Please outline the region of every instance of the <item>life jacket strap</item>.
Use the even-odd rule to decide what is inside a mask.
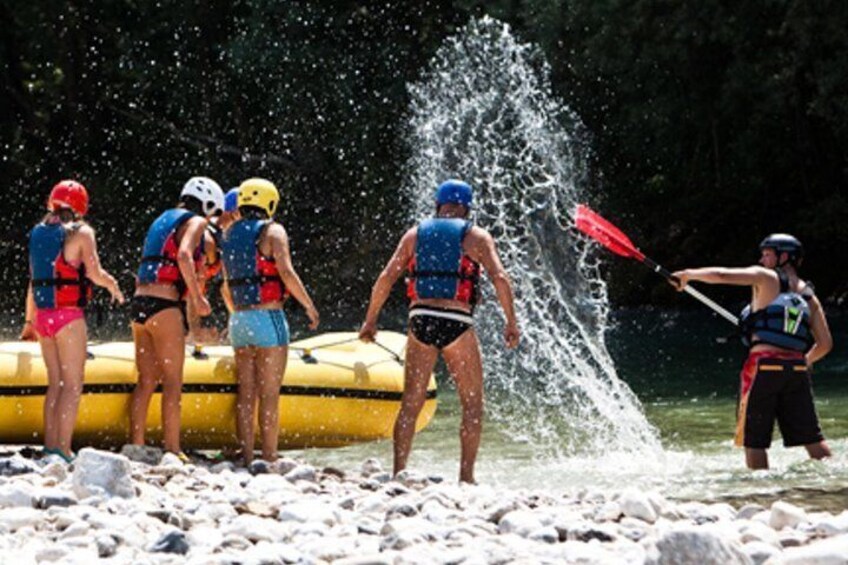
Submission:
[[[479,275],[470,275],[452,271],[433,271],[415,270],[409,273],[410,278],[430,277],[445,278],[454,278],[462,280],[470,280],[475,281],[479,280]]]
[[[86,286],[86,281],[79,279],[55,278],[51,278],[49,279],[33,279],[31,284],[35,287],[64,286]]]
[[[141,258],[141,263],[150,262],[159,262],[177,265],[178,261],[170,257],[162,255],[152,255],[150,256],[145,256]]]
[[[254,275],[254,276],[226,279],[229,286],[243,286],[256,284],[260,284],[268,282],[278,282],[282,283],[282,279],[277,275]]]

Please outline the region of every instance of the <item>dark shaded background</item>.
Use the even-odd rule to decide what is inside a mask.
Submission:
[[[92,195],[90,221],[98,231],[103,261],[129,291],[145,229],[158,211],[174,202],[186,178],[200,174],[214,177],[226,189],[250,175],[274,180],[284,193],[280,216],[292,237],[295,263],[331,323],[335,312],[363,311],[371,283],[405,227],[404,165],[411,149],[402,142],[408,83],[417,79],[440,43],[474,16],[488,14],[511,24],[522,41],[536,42],[550,62],[555,93],[580,115],[592,139],[592,202],[654,257],[671,268],[718,263],[742,266],[756,260],[756,244],[769,231],[791,231],[809,247],[806,272],[826,300],[839,301],[848,294],[845,265],[848,254],[846,179],[848,175],[848,2],[762,0],[679,2],[649,0],[330,2],[114,0],[109,2],[0,0],[0,247],[3,310],[20,311],[26,275],[26,232],[41,215],[48,189],[60,178],[78,178]],[[680,301],[661,281],[627,261],[611,260],[611,296],[617,305]]]

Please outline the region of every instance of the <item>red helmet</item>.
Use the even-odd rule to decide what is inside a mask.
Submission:
[[[49,211],[55,211],[59,208],[63,207],[70,208],[82,217],[86,214],[88,206],[88,196],[86,188],[81,184],[72,180],[63,180],[54,186],[49,196],[47,206]]]

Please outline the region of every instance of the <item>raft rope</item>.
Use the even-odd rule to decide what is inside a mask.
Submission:
[[[302,351],[302,359],[307,363],[317,363],[317,360],[311,355],[312,351],[320,349],[333,347],[350,343],[360,341],[359,336],[347,339],[323,344],[312,347],[290,347],[290,349]],[[396,362],[403,365],[403,361],[399,354],[388,347],[375,340],[376,341],[371,342],[390,354]]]

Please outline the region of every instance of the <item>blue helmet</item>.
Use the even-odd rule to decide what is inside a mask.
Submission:
[[[441,184],[438,189],[436,195],[436,203],[438,207],[444,204],[460,204],[470,209],[472,204],[472,189],[470,185],[462,181],[454,179],[449,179]]]
[[[794,263],[803,258],[804,252],[803,246],[799,240],[790,234],[780,233],[776,233],[768,236],[760,243],[759,248],[761,250],[768,248],[773,249],[778,256],[785,251],[789,257],[787,262]]]
[[[235,212],[238,208],[238,196],[239,188],[237,187],[233,187],[225,194],[224,209],[225,212]]]

